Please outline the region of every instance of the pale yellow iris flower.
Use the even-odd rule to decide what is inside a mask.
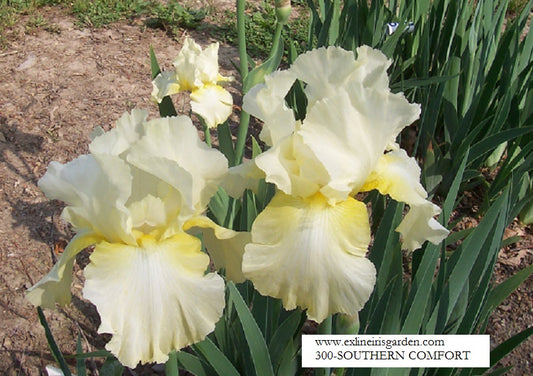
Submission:
[[[252,88],[244,99],[243,108],[265,122],[260,136],[270,149],[242,165],[231,169],[223,185],[231,195],[238,196],[244,187],[254,188],[260,176],[276,186],[276,195],[251,226],[252,241],[245,246],[242,268],[244,274],[261,294],[281,298],[286,309],[305,308],[309,318],[319,322],[335,312],[354,316],[363,307],[372,292],[376,277],[374,265],[365,257],[371,238],[367,206],[355,198],[358,193],[374,190],[409,205],[410,210],[396,230],[400,232],[404,248],[411,250],[418,248],[427,240],[438,244],[449,232],[432,217],[441,210],[428,200],[426,192],[420,183],[420,167],[394,142],[400,131],[419,117],[420,105],[408,103],[403,94],[392,94],[386,72],[391,62],[379,51],[364,46],[357,49],[357,60],[352,53],[335,47],[316,49],[298,57],[290,69],[276,72],[265,78],[265,83]],[[305,118],[296,122],[293,112],[286,104],[284,99],[296,79],[303,81],[308,102]]]
[[[165,71],[159,74],[153,81],[152,99],[158,103],[166,96],[185,91],[190,91],[191,107],[193,112],[201,116],[209,128],[215,127],[225,121],[232,113],[233,100],[231,94],[218,84],[232,79],[229,77],[225,77],[219,74],[218,59],[219,42],[211,44],[204,50],[191,38],[186,38],[182,48],[173,64],[175,71]]]
[[[200,229],[205,230],[204,237],[211,240],[208,250],[219,263],[218,267],[228,268],[228,278],[242,282],[240,267],[236,272],[220,263],[228,249],[238,250],[232,257],[239,259],[248,235],[219,227],[202,214],[227,168],[227,160],[219,151],[209,148],[198,138],[198,134],[190,119],[185,116],[148,120],[146,111],[134,110],[129,114],[124,114],[114,129],[95,138],[90,145],[90,153],[65,164],[52,162],[38,185],[49,198],[64,201],[67,205],[61,216],[74,227],[76,234],[48,275],[30,289],[26,296],[34,305],[51,308],[57,303],[64,305],[71,301],[72,270],[76,254],[88,246],[95,246],[84,272],[86,280],[82,296],[95,304],[101,318],[100,333],[109,333],[113,336],[106,346],[125,366],[134,367],[140,362],[165,362],[170,352],[200,341],[213,330],[224,309],[224,279],[216,273],[209,271],[209,256],[201,251],[201,241],[189,232]],[[218,238],[222,239],[218,249],[210,245]]]

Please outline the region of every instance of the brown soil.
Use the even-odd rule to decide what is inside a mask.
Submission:
[[[0,346],[0,375],[43,375],[45,365],[55,363],[48,347],[34,307],[24,299],[24,291],[48,272],[72,233],[59,217],[62,209],[62,203],[47,200],[36,185],[51,160],[66,162],[86,152],[91,130],[97,126],[109,127],[125,112],[135,107],[146,108],[155,116],[157,111],[149,99],[151,90],[149,49],[152,45],[163,67],[168,68],[177,53],[186,34],[190,34],[202,45],[214,41],[200,32],[187,32],[173,40],[165,32],[122,23],[99,29],[80,29],[74,25],[74,18],[55,8],[44,8],[41,13],[53,27],[47,31],[40,29],[30,33],[24,31],[24,26],[18,26],[18,36],[12,36],[8,48],[0,52]],[[99,321],[96,311],[92,305],[80,298],[83,279],[81,267],[76,265],[73,288],[73,303],[64,308],[45,312],[52,331],[62,351],[74,354],[76,338],[81,332],[84,351],[102,349],[106,339],[96,333]],[[533,323],[533,279],[531,278],[496,310],[491,319],[490,333],[494,344],[499,343]],[[499,282],[533,262],[533,245],[530,240],[502,250],[494,278]],[[521,375],[530,374],[533,362],[533,340],[529,339],[504,360],[502,365],[516,365],[510,374]],[[237,76],[231,63],[237,61],[236,48],[221,44],[220,59],[223,74]],[[514,224],[508,235],[526,235],[532,240],[530,230]],[[160,370],[145,367],[136,374],[160,373]],[[95,375],[95,363],[86,362]],[[83,266],[87,261],[80,257],[77,264]]]

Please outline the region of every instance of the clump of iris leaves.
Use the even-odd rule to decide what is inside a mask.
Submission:
[[[479,222],[476,227],[454,232],[440,245],[426,244],[411,255],[402,254],[396,229],[404,208],[394,201],[371,194],[365,200],[373,205],[372,223],[375,239],[368,254],[378,271],[374,293],[360,314],[359,334],[484,334],[492,311],[533,272],[533,266],[526,267],[499,285],[491,279],[499,250],[520,240],[516,238],[502,240],[505,228],[517,217],[525,224],[533,222],[533,189],[531,177],[533,164],[533,33],[525,33],[533,2],[499,1],[442,0],[428,1],[309,0],[297,2],[306,7],[309,17],[306,41],[295,41],[289,26],[284,27],[286,58],[292,62],[301,50],[334,44],[351,51],[364,44],[381,49],[393,62],[390,72],[392,91],[403,91],[411,102],[420,103],[423,110],[420,120],[404,132],[400,142],[422,165],[422,181],[430,195],[443,207],[440,222],[452,230],[463,218],[461,202],[466,193],[474,191],[479,198],[479,212],[473,213]],[[226,309],[214,332],[203,341],[172,355],[166,366],[167,375],[177,375],[180,368],[196,375],[303,375],[299,355],[305,313],[298,310],[284,311],[279,301],[259,295],[248,282],[237,286],[228,283]],[[210,205],[211,215],[216,218],[232,210],[234,214],[223,225],[245,231],[270,198],[269,194],[248,192],[238,201],[218,195]],[[532,326],[519,333],[510,333],[509,338],[491,351],[491,375],[505,374],[510,367],[498,368],[498,362],[533,333]],[[100,375],[120,375],[123,370],[121,365],[106,351],[83,354],[78,340],[79,353],[75,355],[77,375],[86,375],[84,358],[105,357]],[[482,375],[487,369],[447,369],[395,369],[396,375]],[[386,375],[385,369],[336,369],[335,375]],[[65,358],[58,349],[40,311],[53,352],[65,374],[70,374]],[[285,99],[297,112],[304,99],[297,84]],[[282,48],[270,54],[278,64],[261,65],[263,73],[274,70],[281,60]],[[219,143],[229,148],[226,154],[231,155],[231,134],[219,131]],[[257,69],[250,71],[241,65],[241,76],[257,78]],[[333,317],[329,332],[338,333],[338,319]],[[390,22],[399,23],[397,30],[390,35],[386,26]],[[327,375],[331,370],[315,369],[314,375]],[[158,70],[157,59],[152,55],[153,74]],[[510,7],[515,15],[511,20],[507,15]],[[415,29],[406,28],[411,21]]]

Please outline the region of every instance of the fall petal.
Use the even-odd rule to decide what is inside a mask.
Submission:
[[[403,243],[403,248],[411,251],[420,248],[425,241],[427,240],[434,244],[440,243],[450,232],[445,228],[436,220],[432,217],[440,213],[440,208],[427,200],[423,205],[412,206],[396,230],[402,235]]]
[[[224,123],[231,114],[233,107],[233,100],[231,94],[220,86],[216,85],[206,85],[192,91],[191,96],[191,108],[193,112],[201,116],[209,128],[213,128],[220,124]]]
[[[70,162],[63,164],[53,161],[48,167],[47,172],[38,182],[39,188],[51,199],[57,199],[65,202],[70,205],[63,210],[62,217],[69,222],[77,229],[90,229],[110,241],[122,241],[128,243],[134,242],[133,238],[130,233],[131,225],[128,212],[124,205],[131,192],[131,174],[129,168],[124,161],[117,157],[108,155],[83,155]]]
[[[369,177],[367,181],[360,191],[368,191],[376,188],[382,195],[390,195],[394,200],[406,203],[411,206],[416,205],[421,205],[426,203],[427,193],[424,188],[420,183],[420,168],[414,158],[409,158],[404,149],[398,149],[382,155],[376,167]]]
[[[195,237],[182,233],[160,242],[148,237],[143,238],[139,247],[104,242],[97,244],[91,258],[91,262],[85,269],[86,282],[83,291],[84,297],[95,304],[101,317],[100,333],[109,333],[114,336],[106,346],[124,365],[132,368],[141,363],[156,362],[161,363],[166,361],[170,352],[200,341],[214,329],[215,324],[221,316],[224,305],[224,283],[222,278],[214,273],[204,274],[209,262],[208,256],[200,251],[200,241]]]
[[[365,256],[370,239],[370,233],[367,210],[364,204],[351,198],[335,205],[329,205],[324,197],[318,194],[308,199],[294,198],[278,192],[267,207],[256,219],[252,227],[252,242],[246,246],[243,262],[243,273],[253,282],[256,289],[262,294],[282,299],[285,308],[289,310],[298,307],[305,308],[310,319],[320,322],[330,315],[337,312],[353,315],[361,309],[371,294],[375,281],[375,267]]]
[[[67,304],[71,301],[71,295],[70,288],[72,281],[72,270],[76,255],[87,247],[97,242],[101,239],[93,233],[89,232],[80,232],[71,240],[50,272],[36,284],[27,290],[26,297],[34,306],[40,306],[44,308],[54,308],[56,302],[63,306]]]

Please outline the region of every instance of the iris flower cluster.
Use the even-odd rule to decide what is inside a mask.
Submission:
[[[434,219],[441,209],[429,201],[420,181],[420,168],[395,141],[400,131],[419,117],[421,107],[390,91],[386,71],[391,62],[379,51],[363,46],[355,54],[335,47],[316,49],[300,56],[288,70],[274,72],[244,97],[243,108],[265,123],[260,136],[269,149],[257,157],[229,170],[225,156],[201,142],[190,118],[183,116],[147,120],[147,112],[138,109],[122,116],[114,129],[93,139],[89,153],[63,165],[53,161],[38,186],[51,199],[63,200],[67,205],[62,216],[77,232],[50,273],[29,290],[27,297],[34,305],[46,307],[69,303],[74,257],[84,248],[95,245],[86,269],[83,296],[96,305],[102,321],[99,332],[113,334],[106,347],[126,366],[134,367],[138,362],[165,362],[170,352],[203,340],[214,328],[224,309],[224,278],[211,268],[226,270],[226,279],[241,282],[248,278],[261,294],[281,299],[286,309],[302,308],[310,319],[320,322],[336,312],[354,316],[370,298],[376,279],[375,267],[366,257],[371,237],[367,206],[357,198],[360,193],[376,190],[410,206],[398,229],[405,249],[414,250],[427,240],[438,244],[449,232]],[[231,99],[217,83],[225,79],[218,74],[217,45],[211,45],[204,51],[189,38],[175,63],[176,72],[164,73],[155,79],[153,97],[158,100],[177,91],[190,90],[193,109],[211,124],[223,122],[231,111]],[[236,232],[219,226],[204,215],[208,203],[220,185],[237,198],[245,188],[255,188],[261,178],[275,185],[276,195],[255,220],[250,232]],[[304,120],[297,120],[284,99],[296,80],[304,83],[307,106]],[[202,232],[207,254],[203,252],[197,233]]]

